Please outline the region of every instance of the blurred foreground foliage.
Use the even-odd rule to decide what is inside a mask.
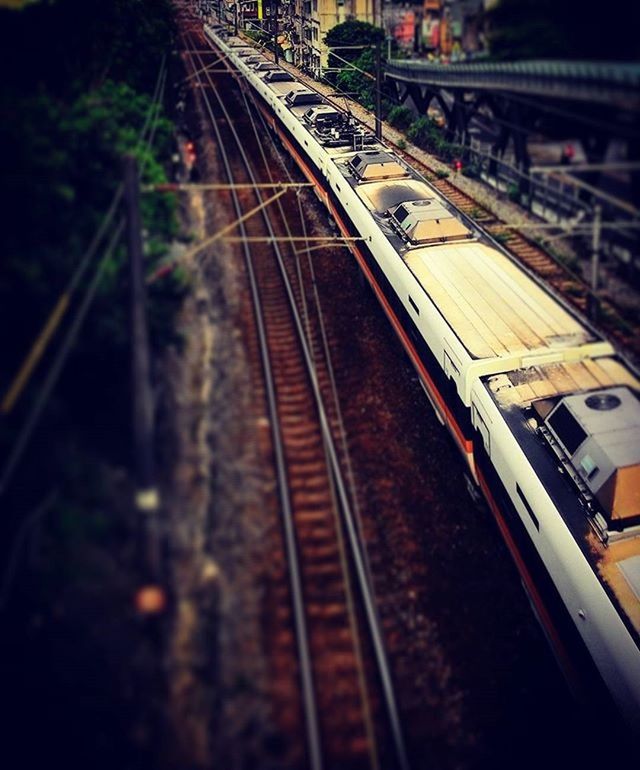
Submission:
[[[491,59],[513,61],[528,59],[550,59],[636,61],[640,58],[640,47],[638,41],[638,30],[640,26],[639,3],[626,0],[612,0],[599,12],[581,0],[499,0],[485,13],[488,22]]]
[[[0,385],[3,394],[35,337],[68,282],[97,229],[122,178],[122,155],[132,152],[144,170],[142,182],[167,182],[174,146],[174,128],[162,105],[153,124],[153,144],[138,139],[150,113],[163,55],[169,60],[174,32],[170,0],[106,0],[102,3],[88,3],[84,0],[61,0],[29,6],[21,11],[0,10],[0,59],[5,77],[0,85],[0,122],[3,223],[1,239],[3,263],[0,275],[0,326],[7,331]],[[15,485],[17,498],[35,496],[38,490],[65,476],[73,487],[82,486],[70,468],[91,454],[121,463],[127,459],[130,432],[128,290],[125,247],[119,246],[113,255],[71,357]],[[148,266],[163,256],[177,232],[175,201],[167,195],[142,195],[142,213]],[[157,350],[172,339],[173,317],[184,290],[183,280],[171,273],[148,287],[152,343]],[[67,318],[14,414],[0,422],[0,464],[11,447],[69,323]],[[104,248],[100,249],[70,307],[71,318]],[[61,447],[76,446],[73,464]]]

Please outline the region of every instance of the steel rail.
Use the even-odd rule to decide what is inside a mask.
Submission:
[[[379,673],[395,751],[399,767],[403,770],[410,768],[388,662],[381,629],[381,625],[361,543],[339,464],[336,448],[324,405],[313,361],[299,315],[294,311],[293,317],[298,333],[317,407],[321,426],[325,440],[337,489],[355,568],[361,591],[363,604]],[[274,247],[279,267],[292,309],[295,308],[295,299],[279,247],[274,242]],[[242,143],[238,140],[239,149],[242,155],[247,158]],[[266,218],[267,227],[273,232],[271,224]],[[260,200],[262,194],[257,190],[256,195]],[[229,127],[235,132],[233,126],[229,121]]]
[[[262,304],[248,244],[243,245],[244,258],[249,280],[252,299],[255,310],[256,324],[260,345],[261,360],[265,376],[265,381],[276,465],[276,471],[282,507],[286,547],[289,559],[292,600],[294,607],[294,621],[300,664],[300,672],[305,713],[305,722],[311,770],[321,770],[324,766],[321,749],[319,721],[316,705],[315,691],[304,607],[301,572],[299,568],[298,550],[295,535],[285,456],[279,418],[274,379],[269,354]],[[213,110],[206,92],[202,90],[203,100],[216,136],[220,156],[230,183],[235,179]],[[236,190],[232,188],[231,193],[241,232],[246,233],[240,204]]]
[[[352,463],[347,441],[346,433],[329,343],[313,260],[311,259],[310,252],[316,249],[326,249],[329,244],[322,244],[294,250],[300,281],[303,281],[299,271],[299,254],[306,254],[315,305],[317,309],[319,327],[326,368],[329,376],[330,390],[342,452],[351,498],[351,504],[355,514],[355,520],[360,539],[363,543],[365,542],[359,503]],[[261,123],[264,136],[273,137],[263,114],[256,106],[251,96],[247,98],[247,89],[240,84],[244,103],[249,116],[253,109]],[[362,554],[370,587],[374,586],[370,562],[366,548],[363,548]],[[276,154],[283,172],[289,180],[294,181],[291,173],[284,161],[281,152]],[[303,231],[307,237],[306,219],[303,212],[300,197],[298,194],[298,207]],[[272,178],[270,166],[267,162],[262,145],[259,141],[263,158],[270,178]],[[257,140],[260,140],[255,121],[251,120],[252,126]],[[365,710],[365,720],[371,719],[368,705],[362,705]],[[367,683],[361,682],[361,690],[365,691]],[[282,209],[281,201],[278,201],[278,207]],[[275,148],[275,143],[272,137],[271,143]],[[373,763],[377,764],[377,756]],[[356,640],[358,651],[360,647]]]
[[[320,332],[321,352],[329,378],[331,403],[339,437],[350,492],[360,539],[364,543],[364,537],[356,487],[332,359],[316,277],[314,265],[309,253],[314,248],[326,248],[332,244],[326,243],[313,247],[308,244],[317,239],[309,235],[299,193],[297,199],[300,222],[307,248],[301,250],[293,249],[297,277],[307,332],[307,337],[313,356],[313,340],[300,258],[300,254],[306,251],[307,263]],[[379,755],[363,661],[363,652],[358,622],[356,617],[351,575],[348,567],[343,528],[333,483],[332,492],[341,563],[345,581],[345,593],[355,655],[358,662],[358,683],[361,699],[362,715],[369,744],[369,751],[373,770],[380,770]],[[282,171],[292,183],[293,178],[278,149],[262,112],[256,106],[247,88],[240,82],[240,91],[268,177],[273,180],[271,165],[267,159],[262,139],[269,136]],[[291,236],[288,218],[280,199],[277,203],[287,233]],[[362,549],[370,586],[374,586],[366,549]],[[330,464],[326,441],[323,436],[326,464]],[[254,113],[261,124],[263,133],[259,133]],[[347,247],[349,240],[362,240],[346,238],[341,245]]]

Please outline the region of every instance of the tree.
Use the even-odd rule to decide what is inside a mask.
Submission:
[[[121,179],[121,155],[134,152],[145,169],[144,182],[166,182],[173,145],[173,126],[161,110],[155,124],[152,148],[137,140],[148,115],[160,63],[172,40],[167,0],[116,0],[94,6],[78,0],[60,0],[14,12],[0,11],[0,58],[13,76],[0,84],[0,140],[3,145],[1,183],[4,221],[0,236],[3,267],[0,277],[0,324],[12,330],[4,344],[5,365],[0,376],[0,393],[4,393],[25,354],[68,281],[97,228]],[[119,247],[111,259],[64,376],[54,395],[54,412],[69,425],[80,425],[73,412],[90,400],[104,404],[102,411],[112,423],[128,418],[127,401],[104,397],[126,380],[127,323],[126,272],[121,269],[126,253]],[[176,231],[175,202],[171,196],[143,196],[142,211],[149,259],[157,258]],[[155,340],[166,339],[181,288],[170,275],[150,287],[150,312]],[[36,381],[49,362],[46,358],[20,403],[13,423],[17,426],[35,390]],[[14,438],[12,425],[5,421],[0,445],[10,446]],[[77,35],[80,21],[86,27]]]
[[[342,50],[338,50],[335,55],[330,53],[328,61],[329,69],[340,69],[346,66],[343,60],[358,65],[356,61],[362,57],[365,52],[378,42],[384,42],[384,30],[366,22],[351,20],[331,28],[325,37],[326,46],[337,48],[345,46]],[[336,73],[331,72],[329,78],[332,82],[337,83]],[[366,61],[360,63],[366,66]]]

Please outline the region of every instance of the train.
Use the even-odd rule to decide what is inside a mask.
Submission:
[[[640,381],[636,370],[593,325],[521,264],[423,178],[405,159],[344,111],[243,40],[218,27],[205,25],[205,35],[249,88],[266,120],[316,191],[344,236],[349,238],[352,253],[411,360],[438,419],[448,429],[465,462],[474,487],[483,494],[514,559],[533,609],[574,692],[585,695],[595,726],[608,720],[628,735],[640,735]]]

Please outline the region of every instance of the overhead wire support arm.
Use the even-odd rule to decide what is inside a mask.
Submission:
[[[181,84],[189,82],[192,78],[200,76],[202,74],[214,72],[227,72],[228,68],[218,70],[212,69],[221,63],[219,59],[207,65],[201,68],[188,75],[180,81]]]
[[[224,236],[220,239],[226,242],[261,243],[286,243],[309,242],[316,242],[328,246],[333,244],[348,245],[349,243],[362,242],[367,239],[363,237],[315,236]]]
[[[371,80],[376,80],[376,77],[370,73],[358,67],[351,62],[341,57],[334,53],[333,56],[343,62],[347,65],[352,69],[358,72],[366,77]],[[365,46],[368,48],[369,46]]]
[[[301,183],[275,182],[273,183],[260,183],[256,184],[248,183],[239,183],[235,184],[221,183],[169,183],[149,184],[141,186],[141,192],[193,192],[205,190],[217,190],[264,189],[286,190],[304,188],[315,187],[314,183],[309,182]]]
[[[267,207],[267,206],[286,194],[287,190],[281,190],[244,214],[240,217],[222,228],[216,233],[202,241],[183,255],[183,260],[194,256],[202,250],[215,242],[222,239],[225,235],[233,230],[240,224]]]

